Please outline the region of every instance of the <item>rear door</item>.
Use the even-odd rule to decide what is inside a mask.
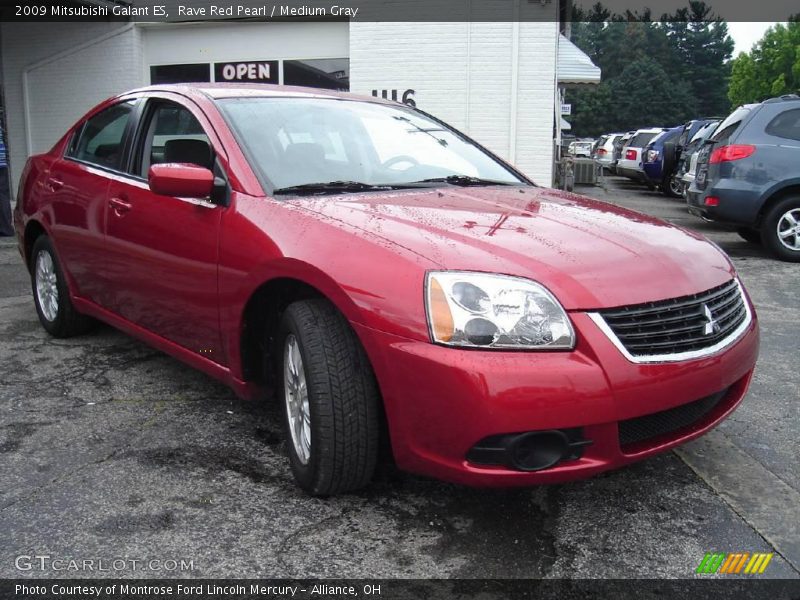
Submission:
[[[74,294],[102,304],[107,284],[105,277],[104,228],[106,194],[111,181],[121,171],[126,154],[133,114],[138,100],[132,99],[117,103],[94,114],[76,129],[63,157],[53,162],[45,179],[46,193],[50,194],[51,220],[51,233],[63,267],[72,281]]]
[[[150,165],[159,162],[190,163],[213,169],[219,146],[212,140],[213,130],[201,111],[192,103],[179,97],[148,98],[135,138],[128,175],[114,180],[109,187],[106,220],[107,269],[113,295],[110,301],[112,310],[126,319],[206,358],[224,364],[224,355],[220,341],[217,277],[219,240],[221,217],[225,208],[209,201],[158,195],[149,190],[147,175]]]

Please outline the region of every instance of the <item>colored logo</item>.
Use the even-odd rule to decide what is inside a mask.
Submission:
[[[710,574],[714,573],[727,574],[762,574],[773,557],[773,553],[754,553],[744,552],[742,553],[706,553],[696,570],[697,574]]]

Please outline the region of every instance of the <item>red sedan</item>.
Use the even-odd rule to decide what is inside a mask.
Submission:
[[[98,318],[229,384],[241,397],[255,397],[273,391],[284,407],[288,455],[296,482],[311,494],[326,495],[356,489],[370,482],[381,448],[390,448],[399,468],[468,485],[515,486],[571,480],[614,468],[675,446],[707,431],[733,411],[745,395],[759,352],[755,311],[727,256],[701,236],[613,205],[533,185],[525,176],[459,132],[419,110],[380,99],[299,88],[200,84],[144,88],[109,99],[86,114],[48,153],[31,157],[22,175],[15,218],[21,252],[30,271],[36,309],[44,329],[58,338],[82,333]]]

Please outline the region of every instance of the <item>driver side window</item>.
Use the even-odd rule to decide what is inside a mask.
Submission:
[[[146,179],[151,165],[163,163],[185,163],[192,164],[213,170],[214,159],[213,150],[208,137],[196,117],[185,107],[169,101],[159,101],[150,106],[145,127],[145,134],[135,169],[136,174]]]

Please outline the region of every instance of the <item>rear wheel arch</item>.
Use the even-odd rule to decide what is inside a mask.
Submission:
[[[773,206],[787,197],[792,196],[800,196],[800,181],[781,188],[777,190],[771,191],[767,198],[762,204],[758,212],[757,223],[758,228],[762,226],[765,215],[770,211]]]
[[[34,219],[30,219],[26,225],[23,233],[24,253],[25,263],[30,273],[32,266],[31,261],[33,248],[38,238],[43,235],[48,235],[47,231],[41,223]]]

